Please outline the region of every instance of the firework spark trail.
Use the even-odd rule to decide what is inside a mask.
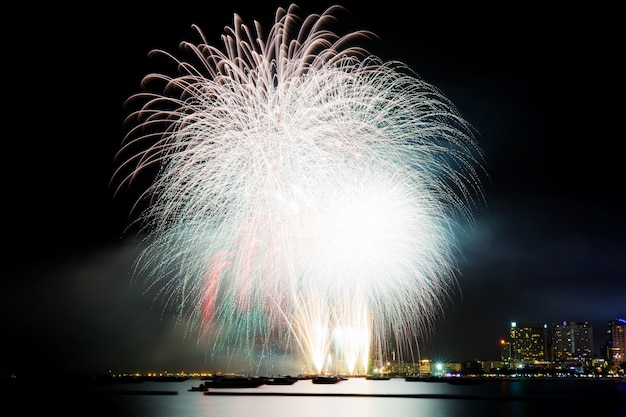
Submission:
[[[122,185],[131,183],[145,170],[158,165],[159,174],[143,196],[151,203],[140,219],[151,242],[138,261],[138,275],[145,274],[167,304],[188,319],[189,330],[210,333],[223,345],[237,344],[250,349],[249,341],[261,338],[268,347],[277,333],[290,332],[316,372],[330,348],[330,332],[355,328],[370,334],[361,345],[348,336],[336,349],[354,365],[365,356],[394,349],[400,356],[411,352],[412,344],[429,333],[432,320],[442,312],[447,298],[455,286],[456,231],[460,218],[471,221],[474,196],[480,196],[481,154],[470,126],[442,93],[399,62],[384,62],[353,44],[371,34],[361,31],[339,36],[326,28],[334,19],[335,7],[300,21],[295,5],[278,10],[268,37],[263,38],[261,26],[255,22],[255,33],[235,15],[233,28],[225,28],[224,51],[210,45],[197,26],[202,43],[183,42],[180,47],[192,56],[189,62],[158,50],[177,64],[179,75],[151,74],[144,78],[145,89],[161,84],[156,93],[144,92],[131,97],[129,104],[141,103],[128,119],[133,124],[119,153],[123,161],[114,177]]]

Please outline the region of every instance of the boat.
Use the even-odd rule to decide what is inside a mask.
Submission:
[[[333,375],[328,376],[324,375],[317,375],[319,376],[314,376],[311,380],[313,384],[334,384],[339,382],[343,380],[343,378]]]
[[[202,392],[208,391],[208,387],[203,383],[201,383],[197,386],[193,386],[187,390],[191,392],[195,391]]]
[[[448,384],[457,385],[476,385],[481,384],[485,382],[483,378],[477,377],[448,377],[446,379],[448,383]]]
[[[204,381],[204,386],[208,388],[255,388],[265,384],[265,379],[262,378],[252,377],[241,375],[215,375],[212,379],[208,379]]]
[[[269,377],[264,380],[265,385],[291,385],[298,381],[298,378],[287,375],[288,376],[275,376]]]
[[[446,382],[446,380],[444,377],[434,376],[424,376],[414,375],[410,375],[405,377],[405,381],[414,382]]]
[[[390,376],[386,374],[378,374],[374,375],[370,375],[366,376],[366,379],[369,380],[390,380]]]

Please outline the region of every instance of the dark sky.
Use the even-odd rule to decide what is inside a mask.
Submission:
[[[461,244],[464,256],[460,261],[459,288],[423,347],[424,356],[446,360],[499,359],[498,340],[507,336],[510,321],[552,324],[563,321],[589,321],[593,326],[597,354],[605,340],[608,320],[626,316],[625,228],[622,205],[624,187],[621,148],[621,60],[616,26],[591,24],[611,16],[612,11],[563,9],[552,11],[527,6],[514,10],[451,6],[410,6],[395,0],[372,6],[361,2],[342,2],[349,10],[345,28],[371,30],[382,39],[369,49],[385,59],[404,61],[428,82],[440,88],[479,131],[478,141],[485,152],[489,177],[484,184],[486,205],[476,209],[477,231]],[[214,2],[185,3],[184,7],[127,6],[123,8],[70,9],[54,8],[16,12],[14,33],[5,37],[5,158],[4,171],[6,272],[1,293],[2,328],[5,350],[0,370],[14,372],[41,369],[86,372],[204,369],[203,349],[174,329],[169,316],[151,305],[152,299],[130,284],[133,241],[125,233],[134,190],[115,197],[109,183],[115,165],[113,158],[123,137],[124,99],[138,91],[141,78],[156,67],[147,55],[154,47],[176,52],[180,40],[198,40],[190,25],[197,22],[214,45],[221,46],[219,37],[236,12],[250,25],[255,18],[269,28],[277,6],[289,3],[229,1],[215,7]],[[300,3],[304,14],[323,11],[328,2]]]

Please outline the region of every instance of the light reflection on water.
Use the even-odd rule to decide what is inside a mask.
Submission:
[[[182,382],[146,382],[124,386],[104,387],[99,394],[89,396],[97,400],[89,407],[101,407],[106,404],[106,408],[117,416],[142,417],[202,417],[206,416],[235,417],[249,416],[260,417],[313,417],[335,415],[370,417],[436,416],[441,417],[479,417],[502,416],[512,417],[539,416],[582,416],[597,415],[601,412],[605,416],[626,416],[626,403],[625,382],[605,381],[529,381],[509,382],[491,381],[478,385],[453,385],[443,382],[410,382],[398,377],[387,381],[372,381],[361,378],[353,378],[331,385],[316,385],[307,380],[301,380],[290,386],[264,386],[247,389],[211,389],[211,393],[240,393],[236,395],[205,395],[201,392],[186,391],[192,386],[198,385],[201,381],[193,379]],[[446,395],[467,396],[467,398],[413,398],[400,395]],[[137,395],[116,395],[101,393],[107,390],[119,393],[126,389],[145,392]],[[145,391],[172,391],[177,395],[146,395]],[[620,394],[621,401],[614,400],[609,403],[602,399],[609,395],[615,398]],[[304,394],[296,396],[276,395],[260,396],[265,393]],[[372,396],[338,396],[338,394],[367,394]],[[525,400],[505,398],[511,396],[525,396]],[[313,396],[309,394],[330,394],[327,396]],[[84,415],[91,414],[86,409]]]

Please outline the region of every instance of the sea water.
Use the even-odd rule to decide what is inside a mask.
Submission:
[[[444,382],[406,381],[403,377],[386,380],[368,380],[364,378],[349,378],[335,384],[323,385],[314,384],[309,380],[300,380],[292,385],[265,385],[255,388],[225,389],[212,389],[206,394],[200,391],[187,391],[193,386],[199,385],[200,379],[190,379],[180,382],[166,382],[146,381],[140,383],[114,384],[56,393],[52,396],[34,392],[19,401],[19,415],[42,417],[41,411],[52,412],[54,408],[62,415],[137,417],[326,417],[332,415],[370,417],[436,416],[441,417],[488,417],[493,416],[530,417],[545,416],[626,417],[626,380],[577,379],[547,380],[528,379],[487,381],[477,385],[454,385]]]

